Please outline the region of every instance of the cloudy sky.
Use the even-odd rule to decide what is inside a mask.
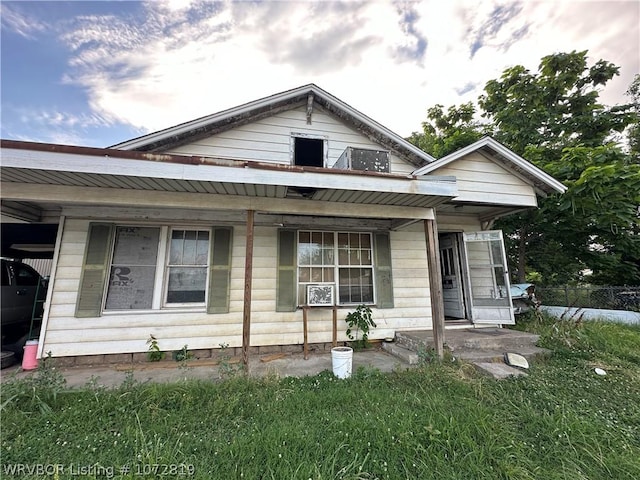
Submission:
[[[1,138],[103,147],[308,83],[314,83],[404,137],[419,129],[429,107],[439,103],[446,107],[477,99],[487,81],[496,78],[509,66],[522,65],[536,72],[541,57],[557,52],[588,50],[591,63],[603,58],[621,67],[621,73],[601,94],[601,102],[612,105],[627,101],[624,94],[640,67],[640,0],[615,1],[573,0],[538,1],[456,0],[334,2],[278,1],[229,2],[172,0],[143,2],[123,1],[1,1]]]

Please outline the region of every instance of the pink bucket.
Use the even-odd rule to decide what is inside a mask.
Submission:
[[[24,349],[24,353],[22,363],[22,370],[31,370],[37,368],[38,364],[37,355],[38,344],[38,340],[30,340],[25,343]]]

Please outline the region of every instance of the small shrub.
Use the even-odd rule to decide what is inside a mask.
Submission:
[[[229,344],[223,343],[219,344],[221,351],[219,365],[219,369],[220,377],[224,379],[230,378],[234,377],[243,371],[243,364],[235,364],[231,362],[231,355],[228,351]]]
[[[177,362],[186,362],[192,359],[193,358],[193,354],[188,350],[188,345],[185,344],[181,349],[173,352],[173,359]]]
[[[149,361],[154,362],[160,361],[165,357],[165,353],[160,350],[157,339],[151,334],[146,343],[149,345],[148,352],[147,356]]]
[[[366,348],[368,345],[368,334],[371,328],[375,328],[377,326],[372,318],[372,312],[370,307],[362,304],[357,307],[355,311],[348,313],[345,320],[348,325],[346,332],[349,339],[353,341],[353,345],[356,347]],[[362,338],[358,341],[358,332],[362,331]]]

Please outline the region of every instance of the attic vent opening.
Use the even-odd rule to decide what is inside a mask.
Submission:
[[[294,137],[294,165],[299,166],[324,167],[324,140],[319,138]]]

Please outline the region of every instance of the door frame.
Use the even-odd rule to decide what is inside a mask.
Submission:
[[[447,316],[445,311],[445,322],[465,321],[469,321],[469,315],[468,304],[469,306],[467,287],[467,276],[465,270],[466,263],[464,257],[464,250],[461,246],[462,238],[462,232],[439,232],[439,253],[442,270],[442,280],[443,302],[444,304],[445,280],[445,271],[444,264],[449,259],[443,259],[441,255],[442,251],[442,237],[450,237],[453,243],[452,247],[454,250],[454,260],[453,265],[458,282],[459,296],[459,308],[463,315],[458,317]]]

